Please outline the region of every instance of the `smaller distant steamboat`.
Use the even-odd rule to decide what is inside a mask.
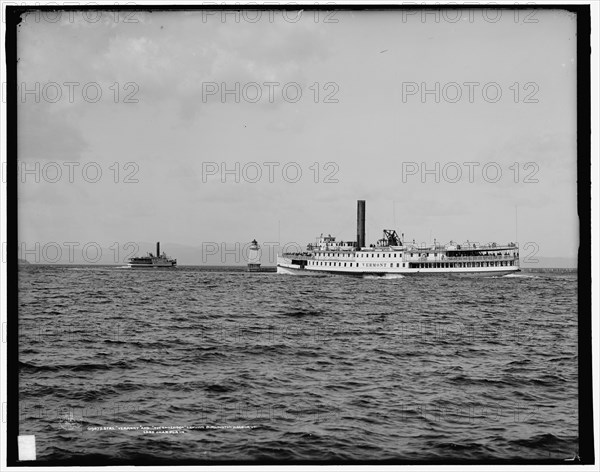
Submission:
[[[128,262],[128,267],[133,268],[149,269],[168,268],[174,268],[177,264],[177,260],[168,257],[164,252],[160,254],[160,242],[157,242],[156,251],[156,256],[149,252],[147,256],[139,257],[131,257]]]

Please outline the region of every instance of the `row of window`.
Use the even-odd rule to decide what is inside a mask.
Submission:
[[[442,263],[438,262],[418,263],[410,263],[409,268],[463,268],[488,267],[515,266],[513,259],[508,261],[473,262],[450,262]],[[385,268],[387,267],[394,268],[394,263],[389,263],[389,266],[384,263],[361,263],[320,261],[308,261],[308,264],[312,266],[327,267],[348,267]],[[401,267],[400,263],[395,263],[397,268]],[[402,263],[402,267],[406,267],[406,263]]]
[[[485,267],[493,267],[510,266],[514,266],[514,260],[504,260],[506,261],[472,262],[453,262],[439,263],[435,262],[421,263],[412,263],[408,266],[411,268],[462,268]]]
[[[365,263],[341,262],[319,261],[308,261],[308,264],[313,266],[340,267],[372,267],[388,267],[385,263]],[[390,268],[394,268],[394,263],[389,263]],[[401,267],[400,263],[396,263],[396,267]],[[406,263],[402,263],[402,267],[406,267]]]
[[[342,258],[352,258],[356,257],[365,258],[376,258],[374,257],[381,258],[379,257],[385,258],[387,254],[387,258],[395,257],[393,258],[402,257],[402,253],[395,252],[393,253],[370,253],[358,252],[356,253],[332,253],[316,254],[315,257],[318,258],[329,258],[333,257]]]
[[[315,256],[317,259],[322,258],[330,258],[334,257],[341,258],[387,258],[385,257],[392,258],[402,257],[402,253],[397,252],[391,253],[372,253],[358,252],[356,253],[334,253],[316,254]],[[430,253],[405,253],[410,257],[428,257]],[[487,254],[484,256],[476,256],[479,257],[495,257],[497,254]],[[444,258],[443,254],[441,257]]]

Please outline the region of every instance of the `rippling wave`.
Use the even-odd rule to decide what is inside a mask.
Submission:
[[[154,460],[203,462],[242,461],[345,461],[568,460],[577,453],[577,278],[575,274],[542,274],[495,278],[420,277],[360,279],[340,277],[283,277],[270,273],[247,273],[240,270],[205,270],[183,267],[173,271],[134,271],[108,267],[31,266],[19,268],[20,434],[36,435],[37,459],[91,462]]]

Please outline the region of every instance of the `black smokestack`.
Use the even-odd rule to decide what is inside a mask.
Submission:
[[[366,206],[366,202],[363,200],[358,200],[357,213],[357,246],[358,250],[365,246],[365,226]]]
[[[157,242],[156,249],[156,257],[159,257],[160,255],[160,242]]]

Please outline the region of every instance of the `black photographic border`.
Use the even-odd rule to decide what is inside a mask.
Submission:
[[[8,466],[46,467],[51,466],[118,466],[263,465],[506,465],[538,465],[594,464],[594,442],[592,374],[592,343],[591,228],[591,37],[591,16],[590,5],[581,4],[529,5],[439,5],[379,5],[375,4],[331,5],[298,4],[290,5],[159,5],[135,5],[35,6],[6,6],[7,113],[6,131],[7,139],[7,391],[7,426],[6,449]],[[18,241],[17,158],[18,154],[17,137],[18,96],[17,89],[17,33],[22,14],[37,11],[118,11],[239,10],[250,9],[255,10],[358,11],[438,10],[450,9],[534,10],[565,10],[577,15],[577,205],[579,221],[578,282],[578,372],[579,458],[570,462],[555,460],[493,460],[485,461],[457,460],[416,462],[404,460],[366,461],[261,461],[255,462],[237,461],[217,462],[209,461],[123,460],[76,456],[68,460],[34,461],[19,461],[17,441],[19,427],[18,272]]]

